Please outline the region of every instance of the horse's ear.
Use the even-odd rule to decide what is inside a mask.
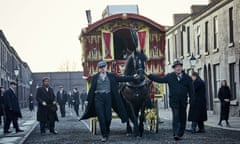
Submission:
[[[135,51],[137,49],[138,45],[138,38],[136,30],[132,29],[130,29],[130,31],[132,39],[134,45]]]

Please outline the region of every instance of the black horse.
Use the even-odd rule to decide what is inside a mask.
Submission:
[[[137,73],[139,75],[139,79],[136,80],[132,82],[125,83],[122,89],[121,90],[121,94],[123,97],[126,103],[126,108],[128,115],[134,126],[134,134],[136,137],[140,136],[141,138],[144,130],[143,120],[144,122],[144,112],[149,99],[149,89],[150,91],[149,84],[145,80],[144,72],[145,68],[146,57],[142,50],[140,53],[139,51],[134,51],[128,58],[127,63],[126,61],[124,75],[133,75]],[[128,120],[127,125],[127,132],[128,134],[132,133],[132,129]],[[139,125],[138,122],[138,117],[139,119]],[[140,118],[139,115],[139,111],[140,113]]]

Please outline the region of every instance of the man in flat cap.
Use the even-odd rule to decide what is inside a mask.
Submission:
[[[55,121],[58,121],[57,112],[56,114],[57,108],[55,99],[55,95],[53,90],[49,85],[49,77],[48,79],[47,77],[42,80],[43,85],[37,89],[36,99],[38,103],[37,118],[37,119],[40,123],[40,127],[41,135],[43,135],[47,132],[45,131],[46,125],[47,125],[50,131],[50,133],[57,134],[57,131],[55,131]]]
[[[167,83],[169,87],[169,101],[171,109],[172,109],[173,119],[172,125],[173,129],[173,136],[175,140],[180,140],[183,135],[184,135],[184,131],[186,126],[186,111],[188,96],[190,97],[190,103],[193,101],[194,97],[194,93],[192,80],[182,69],[183,64],[179,61],[178,60],[173,63],[172,67],[174,71],[174,72],[167,74],[163,77],[159,77],[152,74],[147,74],[147,77],[151,80],[160,83]]]
[[[112,107],[117,114],[118,114],[122,121],[123,122],[127,122],[128,118],[122,99],[120,96],[118,89],[118,82],[122,82],[133,81],[133,80],[138,78],[138,76],[137,75],[133,76],[118,76],[113,73],[111,73],[107,72],[107,63],[104,61],[100,61],[98,64],[99,72],[92,77],[91,86],[88,93],[87,100],[88,103],[84,114],[80,120],[85,119],[87,119],[91,117],[95,117],[97,116],[99,121],[102,137],[101,141],[103,142],[107,141],[109,136],[110,130],[110,126],[112,115],[112,111]]]
[[[4,108],[6,116],[6,120],[4,124],[4,134],[11,133],[9,130],[11,122],[12,122],[15,129],[16,129],[16,133],[21,132],[23,132],[24,131],[20,129],[18,123],[18,118],[22,118],[22,116],[18,100],[18,98],[15,91],[17,84],[15,81],[11,81],[10,84],[10,88],[4,92],[3,96],[4,100]]]

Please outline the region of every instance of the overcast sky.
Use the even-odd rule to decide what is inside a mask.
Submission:
[[[172,25],[173,20],[172,18],[172,14],[177,13],[183,13],[190,12],[190,6],[193,4],[206,4],[209,0],[0,0],[0,29],[2,29],[11,45],[16,49],[22,60],[27,62],[33,72],[57,71],[61,70],[61,66],[67,62],[74,66],[72,69],[77,70],[81,70],[81,47],[78,38],[82,28],[87,26],[85,11],[86,10],[90,9],[92,14],[92,21],[94,22],[101,19],[102,11],[107,5],[116,4],[138,4],[140,14],[149,18],[163,25]]]

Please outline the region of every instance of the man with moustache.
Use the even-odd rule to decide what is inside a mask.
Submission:
[[[156,82],[161,83],[167,83],[169,87],[169,101],[171,109],[172,109],[173,119],[172,125],[173,129],[173,136],[175,140],[180,140],[183,135],[184,135],[184,131],[186,126],[186,111],[188,96],[190,97],[190,103],[193,102],[194,96],[194,90],[192,81],[191,77],[186,74],[183,70],[182,68],[183,64],[179,61],[178,60],[173,63],[172,67],[174,71],[174,72],[167,74],[163,77],[161,77],[151,74],[146,74],[149,79]]]

